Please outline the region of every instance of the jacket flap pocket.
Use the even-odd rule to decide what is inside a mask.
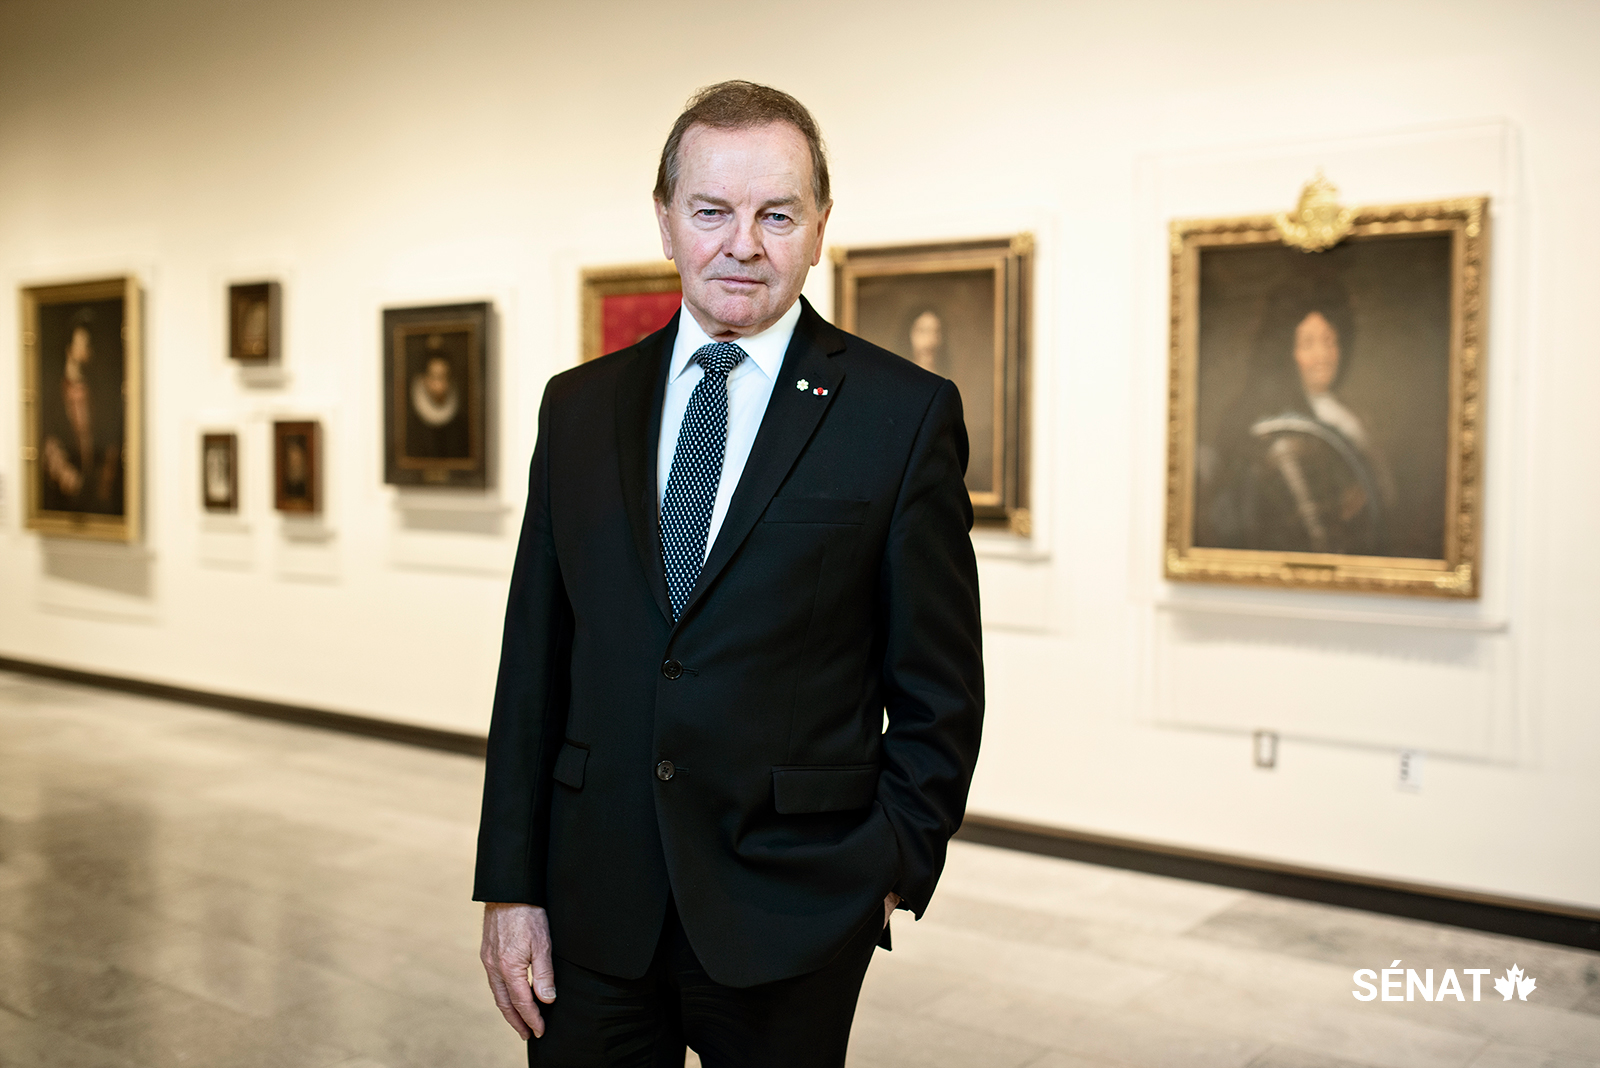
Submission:
[[[584,773],[589,750],[577,746],[569,742],[564,744],[555,761],[552,776],[556,781],[575,789],[581,789],[584,781]]]
[[[875,798],[879,767],[875,764],[857,765],[775,767],[773,771],[775,809],[781,814],[795,814],[850,810],[867,807]]]
[[[771,500],[763,516],[764,522],[783,523],[859,524],[865,519],[870,503],[866,500],[821,497],[777,496]]]

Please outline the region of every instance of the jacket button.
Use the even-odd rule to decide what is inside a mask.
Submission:
[[[655,773],[658,779],[664,782],[672,779],[675,774],[675,765],[669,760],[663,760],[656,765],[655,769]]]
[[[663,676],[669,680],[677,680],[683,673],[683,668],[680,662],[673,659],[669,659],[663,663],[661,670]]]

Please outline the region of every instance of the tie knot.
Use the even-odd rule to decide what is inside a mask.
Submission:
[[[748,355],[739,345],[729,342],[715,342],[698,348],[693,359],[701,365],[706,375],[724,378]]]

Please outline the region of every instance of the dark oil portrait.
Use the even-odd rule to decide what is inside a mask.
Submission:
[[[470,339],[467,331],[411,334],[403,338],[406,389],[405,424],[403,451],[406,456],[425,459],[466,459],[470,454],[466,399],[466,352]]]
[[[125,383],[128,372],[123,335],[125,298],[40,303],[37,312],[37,435],[38,505],[41,511],[120,517],[127,513],[125,467],[127,440]]]
[[[1200,251],[1192,544],[1196,547],[1421,559],[1444,557],[1450,405],[1452,238],[1448,232],[1353,240],[1312,255],[1283,245],[1209,247]]]
[[[391,309],[385,312],[387,402],[386,409],[387,481],[400,484],[427,484],[482,487],[485,483],[485,338],[488,316],[487,304],[417,309]]]
[[[856,334],[956,383],[961,395],[971,450],[966,479],[968,488],[974,495],[992,495],[998,491],[995,458],[995,422],[997,366],[996,325],[996,277],[993,269],[870,276],[857,280]]]
[[[321,512],[321,485],[320,424],[310,421],[273,423],[275,508],[290,513],[314,514]]]
[[[238,510],[237,434],[232,433],[204,433],[201,440],[201,495],[203,509],[213,513],[232,513]]]
[[[1172,221],[1170,229],[1170,343],[1164,575],[1170,580],[1473,599],[1479,595],[1487,303],[1489,199],[1478,197],[1367,207],[1343,207],[1332,184],[1319,175],[1305,186],[1294,214]]]
[[[1004,237],[956,240],[925,244],[834,249],[835,313],[839,326],[954,382],[960,392],[970,451],[965,480],[977,522],[987,526],[1004,525],[1011,533],[1027,536],[1032,530],[1027,498],[1027,375],[1033,239],[1028,233]]]
[[[246,364],[275,363],[279,360],[280,312],[280,287],[275,281],[233,285],[229,287],[229,354],[232,359]]]

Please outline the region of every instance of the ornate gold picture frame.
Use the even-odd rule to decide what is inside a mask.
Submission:
[[[1484,349],[1487,290],[1488,199],[1481,197],[1379,207],[1343,208],[1333,186],[1319,176],[1306,186],[1296,212],[1244,218],[1174,221],[1170,228],[1170,344],[1164,572],[1170,580],[1466,598],[1479,596]]]
[[[22,311],[23,434],[22,451],[26,526],[45,535],[136,543],[142,534],[142,342],[140,289],[132,276],[86,282],[23,288],[21,295]]]
[[[656,263],[585,269],[581,276],[581,361],[585,362],[633,344],[664,326],[681,306],[681,282],[675,266],[670,260]]]
[[[1028,507],[1027,402],[1032,286],[1033,237],[1028,233],[997,238],[899,246],[834,248],[835,312],[839,326],[955,382],[962,395],[971,452],[966,479],[976,518],[987,526],[1003,525],[1021,536],[1032,532]]]

